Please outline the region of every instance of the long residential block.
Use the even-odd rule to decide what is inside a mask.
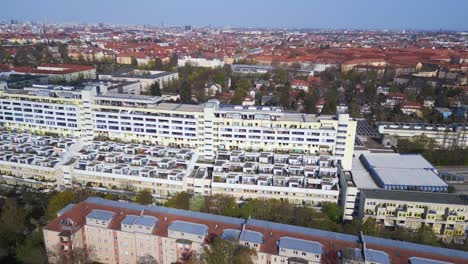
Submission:
[[[62,135],[81,137],[85,142],[90,142],[96,137],[103,136],[123,141],[149,142],[153,144],[197,149],[206,160],[214,160],[218,150],[253,150],[258,151],[293,152],[316,155],[327,153],[334,156],[345,169],[351,169],[356,123],[348,114],[338,114],[334,116],[324,116],[287,112],[278,107],[250,107],[222,105],[216,99],[200,105],[165,103],[161,97],[157,97],[108,93],[105,84],[87,86],[83,88],[55,86],[36,86],[23,89],[0,89],[0,121],[6,128],[38,132],[50,132]]]
[[[257,254],[253,259],[254,263],[263,264],[299,263],[377,263],[381,264],[396,263],[432,263],[420,261],[443,261],[443,263],[466,263],[468,259],[467,252],[403,242],[361,235],[350,235],[252,219],[241,219],[155,206],[146,206],[125,202],[111,201],[92,197],[76,205],[69,205],[57,213],[58,217],[43,228],[44,239],[50,262],[68,261],[85,256],[91,261],[102,263],[182,263],[189,260],[218,238],[232,241],[255,250]]]

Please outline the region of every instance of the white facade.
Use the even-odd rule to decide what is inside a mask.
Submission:
[[[214,59],[210,60],[205,58],[197,58],[187,57],[187,56],[180,59],[178,59],[178,65],[179,67],[183,67],[187,65],[189,65],[197,67],[212,68],[223,67],[224,65],[224,61],[218,59]]]

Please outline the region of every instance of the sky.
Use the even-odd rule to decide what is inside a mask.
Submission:
[[[310,0],[166,0],[162,1],[158,0],[2,0],[0,7],[0,20],[18,19],[22,21],[53,22],[76,22],[125,24],[180,25],[187,25],[231,27],[303,28],[373,29],[464,30],[468,30],[468,0]]]

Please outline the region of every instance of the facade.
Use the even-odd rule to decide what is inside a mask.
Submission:
[[[78,88],[66,86],[40,85],[33,85],[33,87],[29,87],[22,89],[6,89],[0,90],[0,122],[5,128],[38,133],[51,133],[58,134],[62,136],[77,137],[87,140],[92,140],[93,136],[93,126],[91,106],[94,96],[107,91],[107,87],[103,85],[92,85],[82,88]]]
[[[68,150],[63,165],[53,170],[56,180],[46,186],[36,186],[65,188],[78,185],[96,188],[116,189],[132,191],[146,189],[152,190],[155,197],[165,199],[176,192],[185,191],[207,195],[221,193],[233,195],[240,200],[261,197],[286,199],[298,204],[318,206],[326,202],[336,203],[339,195],[337,165],[350,170],[352,162],[356,122],[345,113],[334,116],[322,116],[285,112],[281,108],[263,107],[225,106],[214,100],[202,105],[164,103],[162,97],[108,93],[106,85],[100,84],[80,88],[57,86],[36,86],[18,90],[0,90],[0,123],[10,134],[19,131],[40,134],[51,134],[76,138],[79,144]],[[210,179],[207,172],[212,168],[216,177]]]
[[[18,134],[14,133],[5,133],[2,130],[0,145],[0,181],[13,185],[25,185],[37,188],[50,188],[59,185],[69,184],[63,177],[61,169],[64,163],[68,161],[68,151],[79,146],[80,142],[70,138],[60,138],[48,136],[33,135],[22,133]]]
[[[324,203],[337,203],[339,193],[336,160],[333,156],[325,156],[294,154],[281,154],[270,152],[247,152],[239,151],[219,151],[215,160],[212,174],[213,180],[211,184],[212,188],[212,194],[221,194],[234,196],[238,199],[272,198],[288,200],[299,205],[318,206]]]
[[[102,263],[156,263],[179,263],[190,259],[199,252],[203,246],[209,246],[215,238],[226,239],[254,249],[257,253],[253,263],[264,264],[302,263],[391,263],[407,264],[409,259],[417,258],[452,263],[465,263],[468,259],[468,254],[465,252],[373,237],[349,235],[258,220],[227,217],[156,206],[144,206],[132,203],[111,201],[92,197],[80,203],[68,206],[59,212],[58,217],[43,228],[44,240],[50,263],[56,263],[60,261],[71,261],[84,256],[89,261],[96,261]],[[369,262],[346,262],[348,254],[341,254],[348,248],[354,248],[360,245],[364,251],[363,259]]]
[[[416,229],[423,225],[431,227],[436,234],[446,237],[452,237],[461,239],[465,238],[468,227],[468,201],[463,196],[435,193],[400,191],[370,190],[361,190],[359,211],[359,215],[364,221],[369,218],[375,218],[379,224],[387,226],[395,226]]]
[[[32,75],[43,75],[48,76],[48,80],[51,82],[59,82],[63,81],[68,82],[76,81],[82,79],[88,79],[93,80],[97,77],[96,73],[96,69],[94,66],[76,65],[67,65],[63,64],[55,65],[49,64],[45,64],[39,66],[35,68],[23,67],[15,67],[14,71],[18,73]]]
[[[147,91],[151,85],[155,83],[159,83],[161,90],[170,82],[178,79],[178,73],[176,72],[154,71],[150,71],[134,70],[127,72],[121,72],[113,74],[105,74],[99,75],[99,79],[105,81],[109,80],[110,81],[117,81],[138,82],[140,85],[140,91]]]
[[[107,86],[100,84],[79,89],[59,86],[36,86],[19,90],[0,90],[1,113],[0,120],[6,128],[30,131],[49,132],[80,137],[89,142],[95,137],[102,136],[128,142],[133,141],[178,147],[198,149],[205,159],[214,160],[217,150],[243,150],[270,151],[287,153],[291,152],[318,155],[333,155],[345,169],[351,167],[356,126],[356,121],[350,119],[348,114],[337,114],[337,116],[319,116],[308,114],[285,112],[279,107],[228,106],[220,105],[219,101],[213,100],[201,105],[163,103],[161,97],[107,93]]]
[[[462,124],[452,124],[448,125],[444,124],[435,124],[413,123],[382,122],[377,124],[378,131],[383,135],[393,136],[399,138],[410,139],[415,136],[419,136],[423,135],[432,139],[440,146],[446,148],[454,146],[464,147],[468,147],[468,128]]]
[[[224,65],[224,61],[217,59],[212,59],[200,58],[185,57],[178,59],[178,67],[183,67],[187,65],[189,65],[197,67],[212,68],[223,67]]]
[[[190,191],[189,184],[187,177],[196,172],[201,173],[201,170],[195,171],[193,166],[199,156],[193,150],[178,148],[169,148],[161,146],[153,146],[137,144],[126,144],[107,141],[94,141],[86,146],[76,154],[75,158],[76,162],[69,164],[66,168],[68,173],[68,177],[72,179],[74,185],[98,187],[109,189],[120,189],[131,191],[148,190],[152,190],[155,197],[164,199],[178,192],[186,191]]]

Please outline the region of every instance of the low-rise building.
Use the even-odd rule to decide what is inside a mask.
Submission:
[[[308,155],[291,153],[287,154],[282,154],[270,152],[219,151],[215,160],[213,169],[212,194],[219,194],[230,195],[240,199],[269,198],[281,198],[300,205],[317,206],[326,203],[337,203],[339,194],[336,161],[332,156],[324,154],[320,155]]]
[[[439,124],[417,123],[384,122],[380,122],[376,125],[380,134],[406,139],[410,139],[416,136],[421,136],[423,135],[434,140],[440,147],[449,148],[454,146],[463,147],[468,147],[468,126],[461,124]]]
[[[397,191],[377,190],[361,190],[359,212],[359,217],[365,220],[369,218],[373,218],[377,220],[378,224],[394,227],[402,227],[412,229],[417,229],[422,226],[428,226],[438,235],[452,238],[465,239],[468,226],[468,198],[461,196],[448,194],[406,191]]]
[[[188,261],[217,238],[230,240],[241,245],[249,247],[257,251],[252,261],[257,264],[308,263],[390,263],[405,264],[417,258],[454,263],[465,263],[468,259],[468,253],[460,251],[361,235],[357,236],[264,221],[260,220],[235,218],[156,206],[146,206],[125,202],[110,201],[99,198],[90,197],[83,202],[68,206],[59,212],[58,217],[43,228],[44,241],[50,262],[69,261],[83,256],[88,260],[103,263],[156,263],[167,264]],[[349,258],[346,249],[360,247],[364,251],[354,250],[353,258]]]

